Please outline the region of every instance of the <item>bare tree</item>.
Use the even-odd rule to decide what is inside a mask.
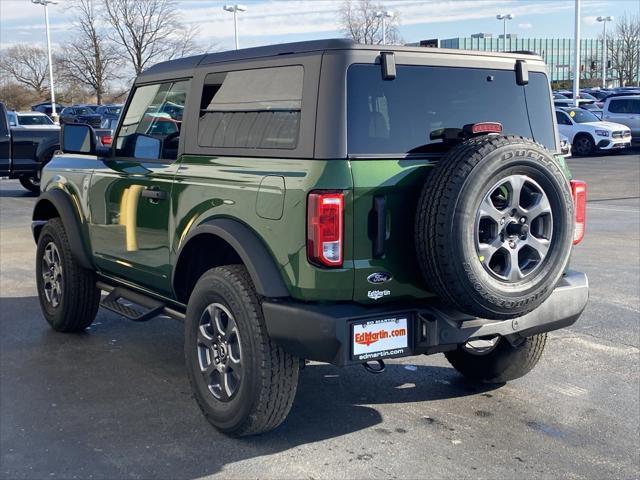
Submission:
[[[384,6],[380,3],[375,3],[370,0],[345,0],[342,5],[340,12],[341,24],[341,28],[346,37],[353,39],[355,42],[363,44],[381,44],[383,40],[382,37],[382,18],[377,18],[376,13],[385,10]],[[403,43],[398,31],[399,18],[396,13],[392,18],[386,20],[386,44],[396,44]]]
[[[48,74],[48,60],[47,53],[44,49],[37,46],[25,44],[18,44],[0,52],[0,71],[10,78],[21,84],[34,90],[39,97],[43,97],[48,90],[47,80]]]
[[[76,0],[73,6],[76,13],[74,26],[76,31],[73,40],[63,48],[62,63],[63,67],[60,71],[67,81],[75,81],[95,92],[97,103],[101,104],[110,82],[118,78],[117,69],[120,58],[115,44],[108,40],[105,33],[100,26],[101,14],[100,7],[92,0]]]
[[[15,110],[29,110],[30,106],[43,100],[43,98],[37,94],[33,88],[12,81],[0,84],[0,102],[4,103],[8,109]]]
[[[637,84],[640,80],[639,76],[640,72],[640,16],[627,16],[626,14],[617,19],[615,31],[607,36],[607,57],[611,62],[611,68],[617,75],[621,86],[632,84]]]
[[[197,27],[186,28],[173,0],[104,0],[105,10],[107,14],[107,18],[114,31],[112,39],[122,50],[126,55],[133,70],[136,75],[140,73],[146,68],[157,62],[193,53],[196,47],[194,39],[197,33]]]

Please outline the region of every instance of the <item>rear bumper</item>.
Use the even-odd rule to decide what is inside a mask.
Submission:
[[[370,307],[353,304],[339,304],[321,305],[290,301],[264,301],[262,307],[267,328],[270,338],[290,353],[301,358],[330,363],[340,366],[364,362],[352,356],[351,334],[352,325],[368,320],[406,317],[408,328],[408,347],[399,355],[385,355],[376,358],[392,358],[441,352],[451,350],[471,339],[498,335],[513,339],[564,328],[576,322],[586,306],[588,298],[588,280],[584,273],[569,271],[563,278],[549,298],[533,312],[512,320],[499,321],[480,319],[463,314],[439,303],[423,303],[412,305],[389,305]]]

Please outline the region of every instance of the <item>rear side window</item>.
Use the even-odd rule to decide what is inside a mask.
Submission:
[[[609,111],[613,113],[640,114],[640,98],[636,99],[622,99],[610,100]]]
[[[201,102],[198,129],[198,145],[203,147],[274,149],[296,149],[298,142],[301,113],[304,70],[302,66],[287,66],[209,74],[206,78]]]
[[[514,71],[483,69],[418,66],[398,66],[395,80],[383,80],[379,65],[354,64],[348,69],[348,148],[351,155],[368,155],[377,154],[400,155],[438,152],[443,150],[443,142],[437,135],[444,128],[461,128],[467,124],[489,121],[501,122],[504,134],[515,134],[533,138],[551,150],[556,151],[549,86],[546,75],[538,72],[530,72],[528,86],[517,85]]]

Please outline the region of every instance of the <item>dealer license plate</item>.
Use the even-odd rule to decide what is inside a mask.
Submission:
[[[354,359],[364,361],[386,357],[400,355],[406,352],[408,348],[408,322],[407,317],[401,317],[397,318],[378,319],[352,325],[352,350]]]

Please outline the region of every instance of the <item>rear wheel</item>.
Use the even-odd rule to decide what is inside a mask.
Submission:
[[[546,343],[547,333],[526,337],[514,346],[504,338],[493,339],[496,343],[492,345],[490,340],[476,346],[473,341],[460,346],[457,350],[445,353],[447,359],[455,369],[470,380],[486,383],[504,383],[522,377],[534,368],[542,354]]]
[[[274,429],[284,421],[294,400],[298,379],[299,360],[288,354],[270,340],[265,327],[261,306],[250,277],[245,267],[238,265],[230,265],[209,270],[199,279],[189,300],[185,324],[185,355],[188,374],[196,400],[207,420],[221,431],[236,436],[243,436],[261,433]]]

